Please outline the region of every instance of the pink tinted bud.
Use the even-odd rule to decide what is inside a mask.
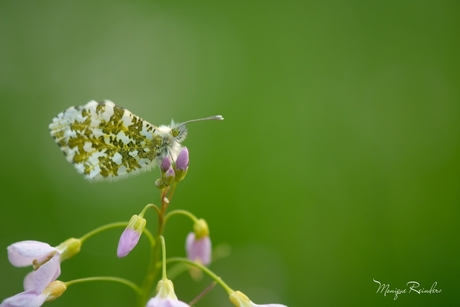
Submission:
[[[141,235],[145,228],[146,223],[145,219],[136,215],[133,215],[129,222],[128,226],[126,227],[119,240],[117,251],[117,256],[120,258],[124,257],[129,254],[129,253],[137,244]]]
[[[175,167],[176,173],[175,182],[179,182],[184,179],[186,175],[188,170],[189,160],[189,154],[188,150],[185,146],[180,153],[176,161]]]
[[[171,168],[171,161],[169,157],[165,157],[162,162],[160,168],[161,166],[161,169],[163,173],[167,171],[167,170]]]
[[[165,186],[170,186],[174,181],[175,177],[175,173],[173,169],[171,168],[169,168],[162,176],[162,182],[164,185]]]
[[[189,153],[187,148],[185,147],[184,147],[179,154],[177,159],[176,162],[176,169],[184,171],[187,170],[189,163]]]
[[[212,248],[211,243],[209,236],[204,237],[197,240],[195,234],[196,233],[192,232],[188,234],[186,241],[186,246],[187,258],[192,261],[197,261],[204,265],[209,265],[211,261]]]

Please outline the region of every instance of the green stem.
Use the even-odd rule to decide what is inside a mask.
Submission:
[[[213,272],[206,267],[201,264],[198,263],[190,260],[186,258],[178,257],[172,257],[174,258],[170,258],[165,262],[181,262],[194,266],[198,268],[207,274],[223,287],[228,294],[230,294],[234,292],[234,290],[229,287],[222,279]]]
[[[169,201],[171,201],[174,194],[174,192],[176,188],[178,183],[176,182],[174,182],[172,186],[171,190],[169,194]]]
[[[165,241],[163,236],[160,236],[161,243],[162,249],[162,279],[165,280],[167,279],[166,270],[166,262],[164,261],[166,258],[166,250]]]
[[[151,251],[152,254],[148,270],[142,286],[143,292],[144,290],[144,295],[139,299],[138,304],[139,307],[144,307],[147,302],[149,293],[153,287],[152,286],[154,282],[159,271],[157,268],[157,263],[160,263],[160,244],[153,244]],[[161,190],[161,209],[154,205],[147,205],[141,213],[142,215],[148,208],[152,207],[156,210],[158,215],[158,219],[157,238],[162,241],[162,245],[164,246],[164,239],[162,236],[164,232],[165,220],[165,214],[177,184],[175,182],[172,187],[168,187]],[[169,199],[167,196],[169,191],[171,191]],[[153,236],[149,239],[154,242]],[[164,272],[162,276],[166,276]],[[166,248],[163,248],[164,253]]]
[[[164,219],[164,223],[166,223],[166,222],[171,216],[175,215],[180,214],[184,215],[188,217],[194,222],[196,223],[198,221],[197,217],[190,212],[185,210],[182,210],[178,209],[180,210],[175,210],[170,212],[166,215]]]
[[[81,242],[82,243],[89,238],[101,232],[114,228],[122,227],[126,227],[128,224],[128,222],[114,222],[116,223],[112,223],[104,225],[93,230],[89,232],[80,238]]]
[[[158,237],[162,235],[164,230],[164,221],[165,213],[169,203],[169,199],[167,198],[167,194],[169,190],[169,187],[166,188],[161,191],[161,209],[158,214],[158,226],[157,235]]]
[[[156,205],[152,204],[149,204],[145,206],[139,215],[140,217],[144,217],[144,216],[146,212],[149,208],[152,208],[156,210],[157,214],[160,214],[160,210]]]
[[[90,277],[77,279],[66,282],[65,283],[66,287],[68,287],[75,284],[84,282],[103,281],[107,281],[120,283],[125,285],[133,289],[137,294],[142,295],[143,293],[142,289],[139,287],[134,283],[126,279],[117,277],[109,276],[98,276],[96,277]]]
[[[147,237],[150,242],[150,244],[152,247],[155,246],[156,242],[152,234],[149,230],[145,228],[143,232]]]
[[[143,295],[139,297],[139,306],[145,306],[146,303],[149,297],[150,291],[154,282],[155,278],[155,256],[154,258],[156,247],[156,242],[152,234],[148,229],[144,229],[144,233],[147,237],[150,242],[150,246],[151,254],[149,258],[150,259],[146,275],[142,284],[142,293]]]

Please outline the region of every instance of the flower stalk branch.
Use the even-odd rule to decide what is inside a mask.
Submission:
[[[143,295],[143,290],[138,286],[134,283],[126,279],[112,276],[97,276],[93,277],[90,277],[77,279],[66,282],[65,281],[65,285],[68,287],[75,284],[80,283],[88,282],[101,281],[115,282],[118,283],[123,284],[134,290],[138,295]]]
[[[91,237],[104,231],[115,228],[126,227],[128,224],[128,222],[113,222],[115,223],[110,223],[97,228],[89,232],[80,238],[80,240],[82,243]]]
[[[181,262],[195,267],[201,270],[208,275],[213,279],[220,285],[221,285],[228,294],[230,294],[234,292],[234,290],[227,285],[222,279],[222,278],[218,276],[213,272],[205,266],[197,262],[192,261],[186,258],[180,257],[173,257],[167,259],[166,262]]]

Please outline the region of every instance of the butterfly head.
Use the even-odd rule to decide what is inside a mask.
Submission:
[[[175,124],[175,123],[172,119],[171,126],[170,124],[171,129],[170,132],[173,138],[179,143],[180,143],[186,138],[188,131],[185,125],[185,123],[179,124]]]

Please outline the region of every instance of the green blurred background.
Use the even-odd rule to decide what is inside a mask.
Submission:
[[[460,216],[460,1],[35,1],[4,1],[0,1],[0,94],[2,122],[0,247],[29,238],[56,245],[71,236],[78,237],[105,223],[126,220],[149,203],[158,203],[159,192],[153,186],[158,170],[116,182],[90,183],[83,179],[66,160],[48,133],[48,123],[65,108],[95,100],[109,99],[156,125],[222,113],[226,121],[190,124],[186,144],[192,157],[189,174],[176,193],[171,208],[187,209],[208,221],[214,245],[225,243],[232,247],[231,254],[210,267],[234,288],[245,292],[255,303],[281,303],[292,306],[459,306],[460,296],[458,291]],[[96,275],[119,275],[140,283],[147,263],[147,242],[144,238],[129,257],[119,260],[115,255],[120,228],[88,241],[79,255],[63,263],[61,281]],[[119,284],[94,283],[74,285],[59,299],[44,306],[133,306],[134,293]],[[22,291],[22,279],[29,270],[11,267],[4,252],[0,254],[0,300]],[[192,226],[188,218],[173,218],[166,231],[169,256],[184,255],[184,239]],[[375,279],[402,290],[411,279],[428,289],[436,281],[441,294],[404,294],[397,299],[377,293]],[[211,282],[208,278],[196,283],[186,273],[173,280],[180,300],[189,301]],[[231,306],[224,291],[217,286],[198,306]],[[153,211],[147,215],[148,227],[154,232],[156,223]]]

